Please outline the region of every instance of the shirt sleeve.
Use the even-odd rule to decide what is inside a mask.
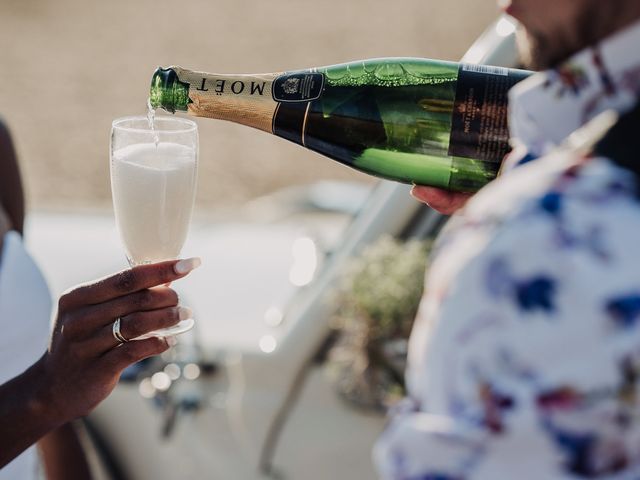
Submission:
[[[382,479],[458,480],[628,478],[640,460],[640,429],[637,379],[640,373],[640,335],[636,324],[640,319],[640,264],[634,252],[632,227],[638,225],[638,208],[624,198],[591,201],[550,191],[531,201],[518,215],[499,225],[491,221],[464,226],[449,235],[433,262],[410,343],[408,380],[409,397],[393,411],[389,425],[373,452]]]

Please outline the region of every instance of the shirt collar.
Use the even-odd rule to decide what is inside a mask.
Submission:
[[[510,131],[514,150],[505,163],[507,168],[526,160],[544,155],[557,146],[571,133],[605,110],[612,109],[623,113],[635,104],[640,93],[640,21],[606,39],[599,44],[581,51],[559,67],[539,73],[515,86],[509,94]]]

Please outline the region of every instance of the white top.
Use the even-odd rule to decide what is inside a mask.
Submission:
[[[375,458],[382,478],[392,480],[566,480],[584,478],[615,480],[640,479],[640,254],[640,185],[634,175],[603,158],[583,158],[572,152],[556,153],[514,169],[478,193],[466,206],[460,222],[442,233],[426,277],[425,291],[410,340],[407,382],[410,396],[396,408],[389,426],[377,444]],[[511,163],[529,160],[552,151],[570,132],[606,109],[624,111],[633,106],[640,91],[640,22],[597,46],[580,53],[558,69],[533,76],[511,91],[511,125],[517,147]]]
[[[41,357],[46,350],[50,331],[51,300],[48,288],[40,271],[24,248],[20,235],[12,231],[5,234],[0,265],[0,385],[20,374]],[[39,477],[39,462],[36,447],[32,446],[6,466],[0,470],[0,480],[31,480]]]

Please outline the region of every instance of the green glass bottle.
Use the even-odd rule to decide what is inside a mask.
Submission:
[[[291,72],[256,75],[225,75],[191,71],[179,67],[159,68],[153,74],[150,91],[150,102],[153,108],[160,107],[170,112],[185,111],[192,115],[227,120],[257,128],[287,139],[365,173],[400,182],[428,185],[459,191],[475,191],[495,177],[508,148],[507,111],[507,91],[517,82],[527,77],[531,72],[498,67],[480,66],[413,58],[383,58]]]

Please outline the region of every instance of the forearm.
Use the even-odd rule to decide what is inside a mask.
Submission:
[[[87,480],[92,479],[89,466],[77,432],[72,423],[68,423],[43,436],[38,444],[45,467],[47,480]]]
[[[56,414],[48,404],[41,362],[40,360],[22,374],[0,386],[0,439],[0,469],[46,434],[64,423],[65,419],[57,418]]]

